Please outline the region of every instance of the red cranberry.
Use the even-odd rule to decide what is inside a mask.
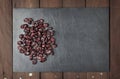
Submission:
[[[33,60],[33,56],[29,56],[29,59],[32,60]]]
[[[20,46],[16,47],[19,49],[17,50],[21,50],[22,47]]]
[[[31,18],[29,18],[29,21],[33,21],[33,19]]]
[[[20,52],[21,53],[25,53],[25,49],[23,47],[19,46],[18,47],[18,48]]]
[[[47,28],[50,30],[51,30],[54,28],[52,27]]]
[[[43,19],[39,19],[41,20],[39,21],[43,23],[45,21]]]
[[[25,52],[25,55],[28,56],[30,55],[30,52]]]
[[[22,34],[20,34],[19,37],[21,39],[25,36]]]
[[[52,47],[55,48],[58,46],[55,44],[53,44]]]
[[[50,50],[46,50],[46,54],[48,55],[52,53],[52,51]]]
[[[33,65],[37,64],[37,59],[33,59],[32,62],[32,64],[35,64]]]
[[[28,18],[26,18],[25,17],[24,22],[28,22]]]
[[[54,41],[55,41],[55,38],[53,37],[49,40]]]
[[[24,43],[22,41],[18,41],[17,44],[20,45]]]
[[[30,61],[31,59],[33,64],[37,64],[37,60],[41,61],[39,62],[44,62],[46,61],[48,56],[51,54],[53,55],[54,54],[53,49],[54,48],[58,47],[57,46],[55,42],[55,38],[53,37],[55,32],[53,29],[53,27],[49,27],[49,24],[48,23],[44,23],[44,20],[42,19],[35,21],[34,22],[32,18],[25,18],[24,21],[25,22],[28,24],[24,24],[19,27],[24,30],[25,34],[20,34],[19,37],[21,40],[17,42],[18,46],[18,50],[21,51],[19,52],[25,55],[30,57]]]
[[[45,62],[46,60],[46,58],[41,57],[40,62]]]
[[[52,35],[50,36],[53,36],[55,32],[56,31],[52,31],[50,34]]]
[[[26,48],[26,52],[30,52],[32,48],[29,46],[24,47]]]
[[[44,23],[43,25],[44,27],[48,27],[50,25],[48,23]]]

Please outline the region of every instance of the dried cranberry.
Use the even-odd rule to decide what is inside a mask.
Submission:
[[[30,55],[30,52],[25,52],[25,55],[28,56]]]
[[[44,23],[43,25],[44,27],[48,27],[50,25],[48,23]]]
[[[41,21],[43,24],[44,20],[45,19],[40,19],[40,23]]]
[[[22,41],[18,41],[17,44],[20,45],[24,43]]]
[[[25,22],[28,24],[24,24],[20,26],[21,30],[22,28],[24,32],[24,34],[21,34],[19,35],[20,41],[17,42],[18,46],[18,50],[21,51],[19,52],[27,56],[29,56],[30,60],[32,60],[33,65],[34,64],[37,64],[37,60],[41,61],[39,62],[44,62],[48,59],[47,58],[50,54],[53,55],[54,55],[54,53],[53,49],[57,47],[57,43],[56,45],[54,36],[55,30],[54,32],[53,27],[49,27],[49,24],[48,23],[44,23],[44,19],[42,19],[35,21],[31,18],[25,18],[24,21]]]
[[[32,62],[32,64],[37,64],[37,59],[33,59]]]
[[[21,40],[24,36],[24,34],[20,34],[19,37]]]

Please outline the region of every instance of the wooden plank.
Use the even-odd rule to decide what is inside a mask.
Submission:
[[[40,74],[36,72],[31,72],[33,73],[25,73],[26,75],[26,79],[40,79]]]
[[[47,7],[52,8],[58,8],[62,7],[62,0],[40,0],[40,7],[45,8],[49,8]]]
[[[120,6],[120,0],[110,0],[110,6],[111,10],[113,8],[120,8],[119,4]]]
[[[109,0],[86,0],[86,7],[109,7]]]
[[[64,75],[64,79],[87,79],[87,74],[82,72],[81,73],[73,72],[74,73],[70,72],[65,72]]]
[[[62,0],[40,0],[40,7],[43,8],[61,8],[62,6]],[[62,79],[62,72],[47,72],[49,73],[45,72],[47,73],[41,73],[41,79]]]
[[[70,7],[74,8],[79,7],[85,7],[85,0],[63,0],[63,7]]]
[[[16,72],[13,72],[14,76],[13,75],[13,79],[18,79],[23,78],[21,79],[26,79],[26,74],[23,72],[18,72],[20,73]]]
[[[0,0],[0,39],[1,37],[0,44],[0,79],[6,78],[11,79],[12,79],[12,37],[11,39],[12,35],[12,30],[11,32],[12,28],[12,6],[11,8],[12,4],[12,1],[10,0]]]
[[[13,0],[13,7],[16,8],[39,8],[39,0]],[[19,79],[21,77],[23,79],[40,79],[40,73],[34,73],[36,72],[30,73],[24,73],[20,72],[16,72],[13,74],[13,78],[15,79]],[[29,75],[32,74],[31,76]]]
[[[75,7],[73,8],[78,7],[85,7],[85,0],[63,0],[63,7],[65,8],[66,7],[70,7],[68,8],[72,7],[70,8]],[[87,79],[87,73],[83,73],[71,72],[65,72],[64,75],[64,79]]]
[[[110,79],[120,79],[120,60],[119,62],[120,58],[120,0],[111,0],[110,5],[110,18],[111,16],[110,21],[110,53],[111,55],[110,62],[111,60],[110,64],[110,68],[111,70],[110,75]]]
[[[43,72],[42,74],[41,72],[41,79],[62,79],[62,74],[58,72],[54,73],[49,72],[47,73]]]
[[[104,72],[88,72],[87,75],[87,79],[109,79],[109,75],[108,74],[110,73]]]
[[[16,8],[37,8],[41,5],[39,5],[39,0],[13,0],[13,7]]]

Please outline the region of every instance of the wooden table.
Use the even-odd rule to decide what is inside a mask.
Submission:
[[[120,61],[119,63],[120,57],[120,42],[119,44],[120,38],[120,0],[82,0],[0,0],[0,40],[1,38],[0,43],[0,79],[21,79],[20,76],[23,79],[120,79]],[[63,72],[57,73],[59,72],[54,73],[50,72],[42,73],[31,73],[33,74],[30,78],[29,73],[30,72],[26,73],[22,72],[24,73],[14,72],[13,74],[12,67],[12,12],[13,8],[49,8],[47,7],[53,8],[57,7],[61,8],[68,7],[110,7],[110,72],[84,72],[80,73],[72,72]]]

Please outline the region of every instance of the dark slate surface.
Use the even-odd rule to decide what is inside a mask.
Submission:
[[[85,71],[89,72],[90,71],[96,72],[97,71],[109,71],[109,13],[108,8],[56,8],[52,9],[48,8],[44,9],[40,8],[42,9],[14,9],[13,12],[13,71],[16,72],[30,72],[34,71],[38,72],[55,71],[65,71],[63,72],[70,71],[85,72]],[[23,19],[27,17],[31,17],[35,19],[36,20],[42,18],[44,18],[46,22],[49,22],[50,26],[54,27],[54,28],[56,31],[56,35],[55,35],[58,46],[55,50],[55,55],[53,56],[49,56],[47,61],[44,63],[40,63],[40,62],[36,65],[32,65],[32,64],[28,57],[23,55],[24,54],[20,54],[17,49],[17,45],[16,43],[18,39],[19,41],[18,35],[24,32],[18,27],[22,24],[23,24]]]

